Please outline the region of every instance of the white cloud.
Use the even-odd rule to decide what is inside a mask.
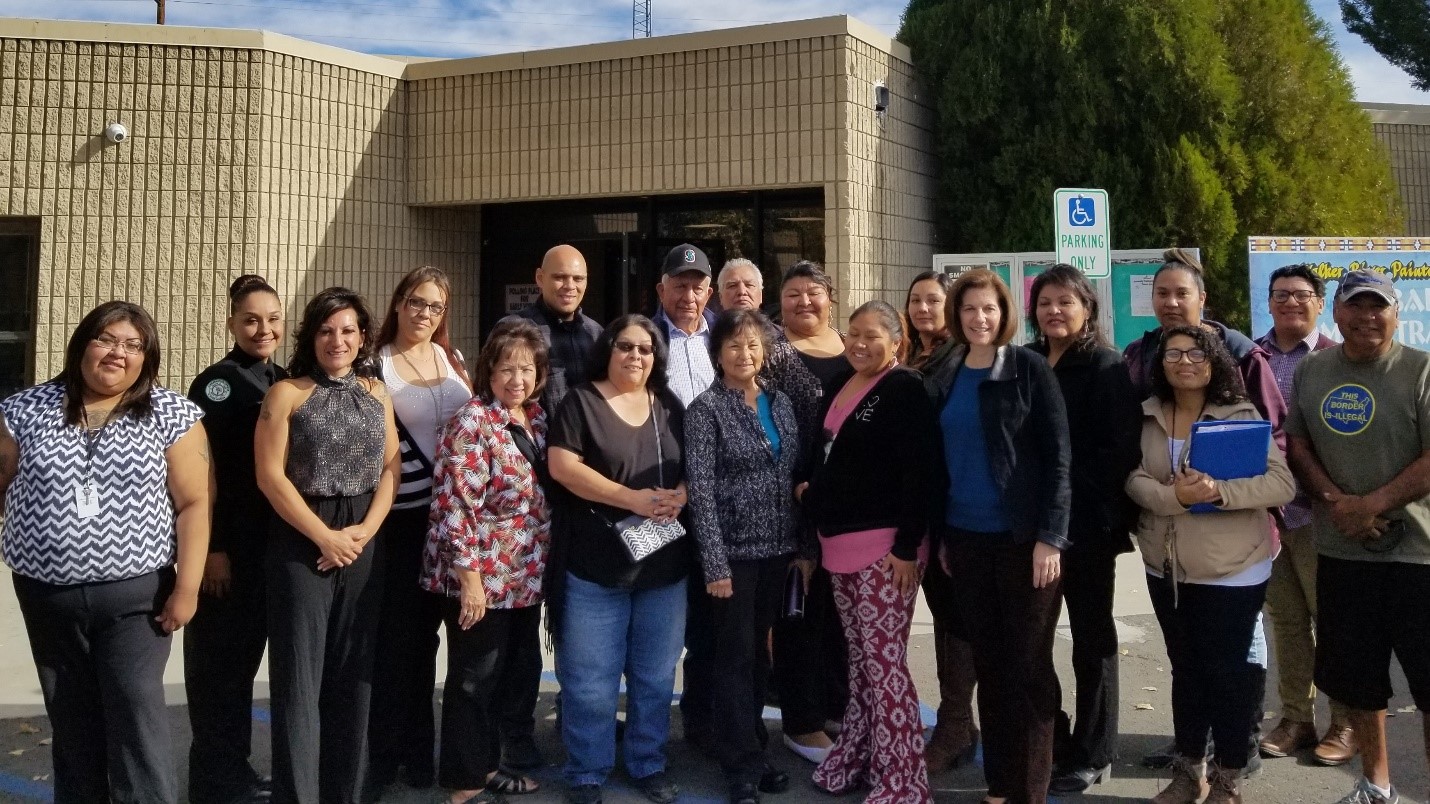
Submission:
[[[167,13],[169,24],[264,29],[365,52],[441,56],[469,56],[627,39],[631,34],[631,0],[352,0],[168,0]],[[653,30],[659,35],[847,13],[891,35],[895,33],[906,2],[902,0],[789,0],[774,5],[766,0],[723,0],[719,4],[692,0],[653,0]],[[1406,74],[1388,63],[1342,26],[1336,0],[1312,0],[1312,7],[1328,24],[1361,100],[1406,103],[1430,103],[1430,93],[1414,91]],[[43,8],[47,18],[127,22],[153,22],[155,5],[152,0],[53,0]],[[35,0],[0,0],[0,16],[34,16]]]

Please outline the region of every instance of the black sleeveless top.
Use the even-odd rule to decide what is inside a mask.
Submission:
[[[383,404],[363,387],[353,372],[341,378],[334,379],[322,374],[310,375],[316,384],[312,394],[291,416],[286,474],[304,497],[352,497],[375,491],[382,471],[385,442],[385,418]]]

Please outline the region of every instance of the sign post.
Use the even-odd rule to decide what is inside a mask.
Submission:
[[[1106,191],[1099,189],[1061,188],[1056,190],[1053,204],[1056,240],[1056,260],[1061,263],[1067,263],[1079,269],[1089,278],[1106,278],[1111,276],[1110,210]]]

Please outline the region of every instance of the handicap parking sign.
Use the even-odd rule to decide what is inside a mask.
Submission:
[[[1075,227],[1091,227],[1096,225],[1096,210],[1092,199],[1082,196],[1075,196],[1067,199],[1068,225]]]

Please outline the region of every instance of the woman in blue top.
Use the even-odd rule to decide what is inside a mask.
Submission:
[[[1051,773],[1054,718],[1060,702],[1051,651],[1059,612],[1060,554],[1068,545],[1070,443],[1063,400],[1053,373],[1041,355],[1011,343],[1017,327],[1011,291],[994,272],[980,269],[964,273],[953,286],[947,314],[955,347],[927,379],[938,411],[948,477],[941,556],[952,578],[974,655],[984,747],[984,773],[990,789],[985,802],[1039,804],[1046,800]]]
[[[767,391],[756,381],[773,337],[767,319],[757,311],[738,309],[722,313],[711,330],[710,349],[718,380],[693,400],[685,416],[687,479],[691,516],[708,595],[715,599],[711,611],[715,635],[714,715],[717,753],[730,785],[730,800],[739,804],[754,804],[760,792],[783,792],[789,777],[769,767],[764,750],[767,737],[761,721],[770,667],[768,637],[778,612],[785,574],[798,543],[792,492],[793,469],[799,454],[799,434],[791,400],[778,390]]]

